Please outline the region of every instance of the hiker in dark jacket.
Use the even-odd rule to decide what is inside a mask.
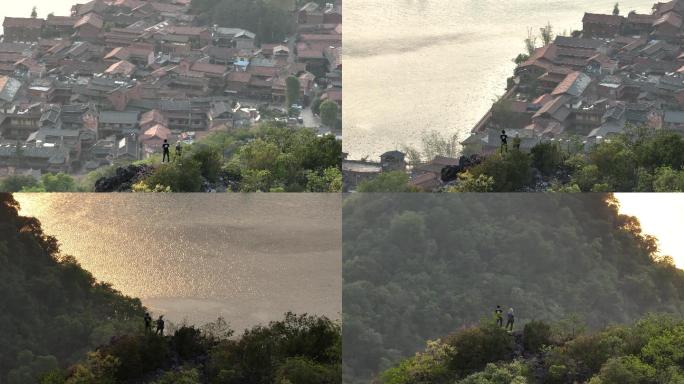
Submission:
[[[513,308],[509,308],[507,315],[507,318],[506,329],[509,329],[509,325],[510,327],[510,331],[514,330],[513,329],[514,321],[514,312]]]
[[[163,154],[162,163],[166,162],[170,162],[170,143],[169,145],[168,140],[165,139],[163,144],[162,146]]]
[[[501,142],[501,153],[507,153],[508,151],[507,141],[508,139],[508,135],[507,135],[505,130],[502,130],[502,132],[500,136]]]
[[[160,315],[160,316],[156,322],[156,330],[157,334],[163,336],[164,334],[164,329],[165,323],[163,319],[163,315]]]
[[[151,333],[152,327],[152,319],[149,313],[147,312],[146,311],[144,318],[145,332],[147,333]]]

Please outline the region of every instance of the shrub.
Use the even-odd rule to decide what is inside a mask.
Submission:
[[[181,359],[189,359],[205,353],[208,351],[208,347],[205,342],[200,330],[193,327],[184,326],[176,330],[172,338],[172,346]]]
[[[602,384],[646,384],[653,383],[656,375],[656,369],[640,360],[638,357],[629,355],[616,358],[611,358],[601,369],[599,376]]]
[[[532,353],[536,353],[540,351],[543,346],[551,344],[552,331],[549,325],[541,321],[534,320],[524,325],[523,344],[526,351]]]
[[[166,163],[161,165],[149,176],[145,179],[145,183],[149,186],[155,186],[170,187],[173,192],[196,192],[200,191],[202,182],[201,177],[200,164],[190,159],[184,159],[181,164],[173,163]]]
[[[193,161],[198,163],[201,174],[204,177],[208,180],[214,182],[218,180],[219,173],[221,169],[223,159],[220,153],[216,150],[207,145],[197,145],[194,146],[190,156]]]
[[[462,375],[468,374],[484,369],[488,363],[509,360],[512,356],[512,339],[507,331],[493,323],[486,323],[477,327],[471,328],[460,332],[447,338],[446,343],[453,347],[455,351],[448,364],[451,369]]]

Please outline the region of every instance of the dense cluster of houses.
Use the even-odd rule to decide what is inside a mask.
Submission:
[[[463,142],[465,152],[487,154],[500,148],[500,130],[505,129],[509,137],[520,137],[522,150],[528,150],[542,140],[555,140],[559,142],[579,141],[590,147],[612,135],[624,132],[627,126],[644,126],[656,129],[665,128],[684,133],[684,0],[675,0],[655,4],[651,15],[631,12],[627,15],[586,13],[583,18],[583,31],[577,31],[571,36],[558,36],[549,44],[538,49],[516,68],[514,77],[510,81],[502,108],[494,108],[477,124],[471,136]]]
[[[258,121],[265,106],[285,112],[286,78],[294,76],[300,80],[300,98],[305,106],[315,99],[334,101],[341,105],[341,1],[320,6],[317,2],[289,10],[297,29],[293,36],[278,43],[265,43],[253,32],[238,28],[199,25],[197,16],[190,13],[190,0],[94,0],[87,3],[74,5],[70,16],[49,15],[46,19],[7,17],[3,21],[4,34],[0,47],[0,176],[24,172],[79,172],[91,170],[121,160],[137,160],[159,151],[164,140],[189,142],[207,132],[251,125]]]
[[[668,129],[684,134],[684,0],[674,0],[655,4],[650,15],[631,12],[625,16],[618,14],[584,14],[582,31],[576,31],[570,36],[558,36],[549,44],[539,48],[517,66],[514,76],[509,79],[506,94],[475,126],[470,136],[463,141],[463,154],[485,156],[499,150],[501,145],[501,131],[505,130],[509,138],[508,144],[517,137],[520,150],[528,151],[542,141],[555,141],[568,148],[579,144],[587,148],[613,135],[621,133],[629,126],[648,127],[654,129]],[[459,159],[438,156],[424,164],[416,165],[409,169],[411,185],[427,190],[441,188],[441,171],[446,167],[459,165]],[[346,160],[343,164],[344,176],[352,190],[359,181],[369,179],[385,171],[381,165],[386,161],[382,158],[380,163]]]

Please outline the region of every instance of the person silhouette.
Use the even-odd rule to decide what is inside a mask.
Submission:
[[[507,320],[506,327],[504,328],[509,329],[510,326],[510,331],[514,330],[513,329],[514,321],[514,311],[512,307],[510,308],[509,309],[507,315]]]
[[[181,159],[182,155],[182,148],[181,143],[179,140],[176,144],[175,149],[176,158],[179,160]]]
[[[144,320],[145,330],[146,333],[151,333],[152,327],[152,319],[149,313],[147,311],[144,316]]]
[[[502,132],[500,136],[501,142],[501,151],[502,153],[506,152],[507,154],[508,150],[507,142],[508,138],[508,135],[507,135],[505,130],[502,130]]]
[[[519,151],[520,149],[521,144],[521,140],[518,133],[516,135],[513,140],[513,146],[515,150]]]
[[[165,160],[168,162],[170,162],[170,144],[169,144],[167,139],[165,139],[164,142],[163,146],[162,144],[163,154],[162,162],[163,164]]]
[[[163,336],[164,334],[164,329],[165,323],[163,319],[163,315],[160,315],[157,321],[156,322],[156,333],[159,335]]]
[[[504,326],[503,325],[503,312],[499,304],[497,306],[494,312],[496,320],[497,325],[500,327]]]

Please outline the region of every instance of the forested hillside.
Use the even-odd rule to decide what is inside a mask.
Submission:
[[[463,327],[477,324],[484,317],[490,317],[496,305],[515,308],[518,325],[533,320],[555,321],[574,316],[595,329],[614,323],[631,322],[650,312],[684,314],[684,272],[675,268],[670,258],[657,256],[656,240],[643,234],[636,218],[621,216],[611,195],[589,194],[518,194],[460,195],[369,194],[349,196],[345,201],[343,215],[344,246],[343,251],[344,372],[347,383],[368,382],[370,378],[424,347],[426,340],[439,338]]]
[[[429,342],[426,349],[380,375],[379,384],[534,384],[538,383],[567,384],[583,383],[594,384],[633,384],[684,383],[684,337],[684,319],[662,315],[651,315],[630,326],[621,325],[609,327],[598,332],[587,332],[569,329],[561,324],[549,324],[539,321],[528,322],[522,331],[509,333],[495,324],[486,322],[476,327],[465,329],[438,340]]]
[[[60,254],[57,239],[44,234],[37,219],[18,216],[18,204],[10,194],[0,194],[0,381],[21,383],[36,382],[38,374],[84,358],[87,351],[107,342],[114,335],[138,329],[144,310],[139,300],[123,296],[105,283],[99,283],[71,257]]]

